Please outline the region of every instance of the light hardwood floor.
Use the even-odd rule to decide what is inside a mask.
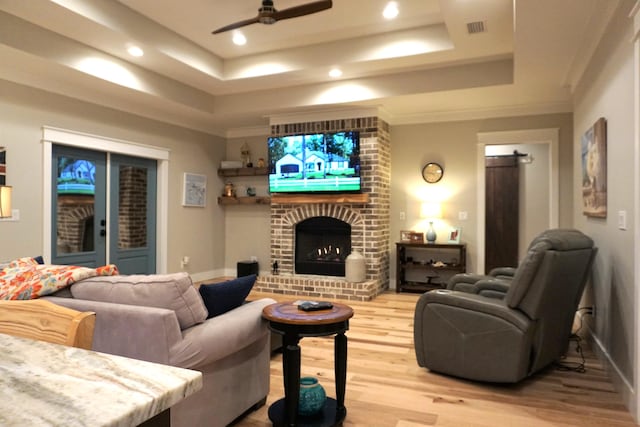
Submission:
[[[379,296],[371,302],[345,302],[353,307],[355,313],[348,332],[348,370],[346,397],[347,417],[343,426],[374,426],[397,427],[440,426],[446,427],[477,426],[495,427],[510,426],[518,427],[581,426],[636,426],[624,405],[620,395],[615,392],[599,361],[587,350],[586,373],[562,371],[551,368],[516,385],[500,385],[477,383],[435,374],[417,365],[413,347],[413,313],[418,294],[397,294],[392,291]],[[333,378],[333,337],[301,339],[302,357],[301,375],[317,376],[329,396],[335,396]],[[283,396],[282,359],[279,353],[271,359],[271,386],[266,406],[245,416],[236,426],[271,426],[267,414],[268,405]],[[266,296],[282,301],[297,299],[290,296],[252,293],[251,299]],[[567,361],[579,361],[575,354],[570,354]]]

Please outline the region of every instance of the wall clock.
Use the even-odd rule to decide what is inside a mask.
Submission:
[[[430,162],[425,165],[422,170],[422,175],[424,180],[428,183],[436,183],[442,179],[443,174],[443,170],[442,166],[434,162]]]

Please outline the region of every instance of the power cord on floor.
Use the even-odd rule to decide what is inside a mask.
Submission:
[[[562,361],[566,359],[566,355],[562,356],[560,361],[555,362],[556,369],[563,371],[571,371],[581,373],[586,373],[585,359],[581,344],[582,338],[578,335],[583,325],[583,316],[578,315],[579,323],[577,330],[570,335],[569,342],[575,342],[576,346],[576,351],[580,356],[582,362],[570,362]],[[593,307],[582,307],[577,310],[578,313],[584,311],[584,315],[593,315]]]

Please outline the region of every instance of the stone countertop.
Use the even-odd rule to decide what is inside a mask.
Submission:
[[[181,400],[202,388],[202,376],[201,372],[70,347],[0,334],[0,425],[25,426],[136,426],[169,408]]]

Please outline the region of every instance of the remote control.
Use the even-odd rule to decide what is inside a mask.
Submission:
[[[298,309],[300,310],[307,311],[315,311],[320,310],[331,309],[333,306],[331,302],[325,302],[327,301],[319,302],[315,302],[307,301],[298,305]]]

